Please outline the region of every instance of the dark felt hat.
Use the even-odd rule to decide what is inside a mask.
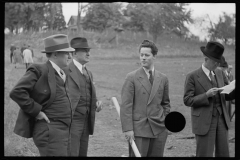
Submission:
[[[225,60],[224,56],[222,56],[222,60],[220,64],[220,68],[221,67],[227,68],[228,66],[228,64]]]
[[[76,49],[77,48],[83,48],[90,49],[90,48],[88,44],[87,39],[83,37],[77,37],[73,38],[70,42],[71,47]]]
[[[208,42],[205,48],[205,46],[200,47],[200,48],[204,55],[217,62],[221,63],[222,60],[221,59],[222,56],[224,51],[224,46],[218,42]]]

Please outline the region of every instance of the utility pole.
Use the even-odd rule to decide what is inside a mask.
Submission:
[[[77,31],[80,36],[81,30],[81,25],[80,27],[81,17],[82,7],[81,3],[78,3],[78,10],[77,23]]]

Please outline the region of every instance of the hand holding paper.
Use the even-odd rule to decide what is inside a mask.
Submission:
[[[223,91],[222,90],[221,94],[228,94],[232,92],[235,88],[235,80],[234,80],[228,85],[227,85],[223,87],[218,89],[222,89]]]

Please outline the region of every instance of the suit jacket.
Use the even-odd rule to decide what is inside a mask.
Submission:
[[[69,96],[72,106],[72,113],[74,114],[77,106],[80,99],[80,90],[79,81],[79,77],[77,72],[80,72],[76,66],[74,65],[73,60],[68,66],[63,69],[67,76],[66,84],[68,89]],[[88,117],[89,119],[89,131],[90,135],[92,135],[94,131],[95,118],[96,104],[97,101],[95,88],[93,84],[93,78],[92,73],[88,70],[86,69],[90,77],[92,92],[91,99],[90,116]],[[85,108],[82,108],[82,111],[80,110],[84,115],[86,112]]]
[[[211,97],[208,98],[206,94],[207,91],[212,88],[212,86],[211,82],[208,78],[207,76],[202,69],[202,67],[200,67],[200,68],[190,73],[186,76],[184,91],[184,95],[183,99],[185,105],[191,107],[192,128],[192,132],[195,134],[200,135],[205,135],[209,130],[211,122],[212,117],[213,105],[213,98]],[[226,104],[226,100],[231,100],[235,98],[235,90],[230,94],[220,94],[221,101],[224,118],[226,122],[228,129],[230,126],[230,120],[227,111]],[[223,75],[223,71],[217,68],[214,72],[215,72],[216,78],[217,83],[219,88],[223,87],[223,86],[228,84],[227,78]]]
[[[53,101],[55,97],[56,89],[55,70],[54,69],[49,61],[44,64],[33,64],[28,68],[26,72],[13,89],[10,93],[10,98],[16,102],[20,107],[14,130],[17,135],[27,138],[31,138],[34,124],[35,118],[41,110],[50,106]]]
[[[170,108],[169,91],[168,81],[167,77],[163,74],[155,70],[154,75],[154,81],[152,86],[143,68],[142,67],[132,72],[127,74],[125,81],[123,85],[121,94],[122,102],[120,111],[120,115],[122,127],[123,132],[133,130],[135,136],[138,136],[152,138],[156,137],[159,134],[166,129],[164,123],[166,115],[170,112]]]

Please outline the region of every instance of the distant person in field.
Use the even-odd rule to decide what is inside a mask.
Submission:
[[[13,52],[13,58],[15,66],[16,69],[18,65],[18,64],[22,64],[22,58],[21,54],[20,47],[17,46],[15,50]]]
[[[226,61],[224,56],[222,56],[221,62],[219,66],[219,70],[220,69],[222,70],[224,74],[223,74],[226,78],[228,80],[228,84],[234,80],[233,77],[232,73],[231,75],[231,69],[233,68],[229,67],[229,66],[227,62],[228,61]],[[235,100],[231,101],[226,101],[226,107],[227,107],[230,118],[231,121],[232,113],[232,108],[231,104],[233,103],[234,105],[235,101]]]
[[[23,52],[23,59],[26,66],[26,70],[29,66],[29,65],[33,63],[33,55],[34,57],[32,50],[30,49],[30,45],[28,45],[28,46]]]
[[[21,52],[22,58],[24,58],[23,55],[23,51],[27,48],[27,44],[25,42],[21,48]]]
[[[94,130],[95,118],[95,111],[99,112],[102,108],[102,102],[97,100],[96,94],[95,87],[93,83],[93,76],[90,70],[87,69],[86,65],[89,61],[90,51],[91,48],[89,46],[86,38],[82,37],[77,37],[72,39],[70,43],[72,48],[76,49],[73,53],[73,60],[64,70],[67,76],[66,84],[68,89],[70,99],[72,103],[72,109],[73,117],[70,131],[71,135],[71,139],[70,144],[71,152],[70,156],[85,157],[87,156],[89,137],[89,135],[93,135]]]
[[[13,63],[13,53],[16,48],[13,43],[12,45],[11,43],[10,50],[10,62]]]
[[[122,127],[124,133],[127,140],[133,139],[136,143],[136,145],[142,157],[163,157],[164,149],[168,134],[168,131],[165,126],[165,118],[170,112],[169,85],[168,79],[165,74],[158,71],[154,66],[154,64],[158,50],[155,44],[148,40],[144,40],[139,48],[139,55],[141,64],[140,68],[127,74],[125,81],[122,88],[121,95],[122,102],[120,111],[120,115]],[[134,152],[129,144],[129,157],[135,157]]]
[[[72,119],[72,115],[71,102],[67,94],[67,90],[65,84],[66,76],[62,68],[67,67],[67,61],[70,59],[69,52],[75,51],[70,46],[67,35],[57,34],[48,37],[43,40],[45,49],[42,53],[46,53],[48,60],[45,64],[33,64],[27,68],[26,72],[10,93],[10,98],[16,102],[20,107],[14,131],[18,135],[27,138],[33,138],[34,143],[38,149],[41,156],[69,156],[68,151],[68,144],[70,136],[70,127]]]
[[[206,48],[205,46],[199,47],[203,53],[203,63],[201,67],[187,74],[185,82],[183,100],[185,105],[191,107],[192,132],[195,134],[196,140],[196,157],[213,157],[214,147],[215,149],[215,157],[229,157],[229,152],[228,131],[230,127],[230,120],[226,105],[226,101],[235,99],[235,89],[229,94],[219,94],[223,90],[218,89],[228,84],[228,81],[223,71],[217,68],[221,62],[221,58],[223,54],[224,50],[224,46],[220,43],[211,41],[207,43]]]

